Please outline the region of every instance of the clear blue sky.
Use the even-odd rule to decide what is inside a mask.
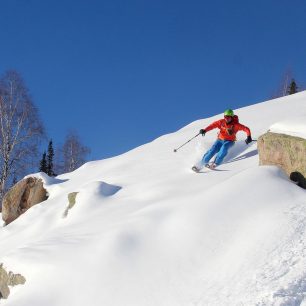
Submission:
[[[239,0],[235,1],[223,0],[210,1],[200,0],[46,0],[0,0],[0,73],[12,68],[21,73],[39,110],[49,136],[56,143],[60,143],[69,129],[77,130],[82,140],[92,151],[90,159],[101,159],[122,153],[164,134],[172,132],[195,120],[222,112],[226,108],[237,108],[265,100],[270,97],[280,85],[281,80],[287,70],[291,69],[298,85],[306,86],[306,0],[259,0],[253,1]]]

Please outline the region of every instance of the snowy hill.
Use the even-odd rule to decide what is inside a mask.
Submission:
[[[122,155],[110,159],[90,162],[75,171],[52,179],[42,176],[50,196],[47,201],[33,207],[10,225],[0,228],[0,260],[7,269],[23,275],[28,279],[25,285],[14,287],[8,300],[1,300],[0,304],[6,306],[85,306],[130,306],[283,305],[306,305],[306,191],[296,186],[277,167],[259,167],[256,143],[248,146],[244,143],[245,135],[241,133],[226,162],[215,171],[196,174],[189,169],[212,144],[216,137],[216,130],[210,132],[204,137],[198,137],[176,153],[172,151],[221,115],[196,121],[174,133],[166,135]],[[306,91],[290,96],[254,105],[236,110],[241,122],[250,127],[255,139],[276,123],[306,115]],[[78,192],[76,204],[63,219],[63,214],[68,204],[67,195],[71,192]]]

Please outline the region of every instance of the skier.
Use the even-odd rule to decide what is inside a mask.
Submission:
[[[239,131],[243,131],[248,135],[245,141],[247,145],[253,141],[251,135],[250,129],[246,126],[239,123],[238,116],[234,114],[233,110],[227,109],[224,113],[224,118],[214,122],[208,126],[204,129],[201,129],[199,133],[203,136],[209,131],[213,129],[218,128],[220,131],[217,139],[213,145],[204,155],[199,165],[193,166],[192,170],[199,172],[203,166],[213,169],[220,165],[227,154],[229,149],[233,146],[236,140],[236,133]],[[213,163],[209,164],[209,162],[214,155],[217,155]]]

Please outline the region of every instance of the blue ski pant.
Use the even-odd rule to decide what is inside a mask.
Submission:
[[[235,142],[233,141],[227,140],[223,140],[217,139],[213,145],[204,155],[202,159],[202,164],[204,165],[208,163],[215,154],[216,156],[214,163],[217,165],[220,165],[227,154],[229,149],[233,146]]]

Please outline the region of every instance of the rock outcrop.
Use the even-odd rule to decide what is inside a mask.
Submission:
[[[67,217],[68,213],[69,210],[75,205],[76,201],[76,197],[78,193],[79,192],[73,192],[68,194],[68,206],[64,212],[63,216],[64,218]]]
[[[37,178],[29,177],[20,181],[9,190],[4,197],[2,204],[2,218],[5,222],[6,225],[12,222],[27,210],[34,205],[44,201],[47,199],[47,193],[46,189],[44,189],[42,180]]]
[[[21,274],[15,274],[11,272],[7,273],[2,264],[0,264],[0,299],[2,298],[7,299],[10,293],[9,285],[10,286],[15,286],[20,284],[24,284],[26,280]]]
[[[259,155],[260,165],[275,165],[280,167],[286,172],[290,179],[296,182],[300,187],[306,188],[306,139],[301,138],[282,134],[268,132],[258,138],[258,149]]]

